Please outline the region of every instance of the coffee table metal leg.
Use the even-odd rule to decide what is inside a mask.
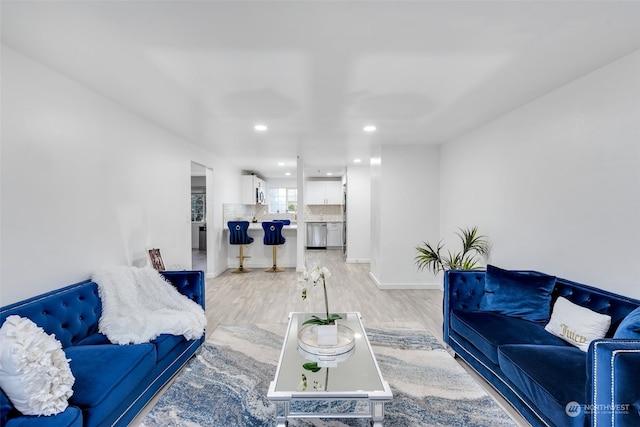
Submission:
[[[275,402],[276,408],[276,415],[277,427],[285,427],[289,424],[287,419],[289,414],[289,402],[285,401]]]
[[[383,427],[384,411],[384,402],[371,402],[370,407],[371,405],[371,411],[372,427]]]

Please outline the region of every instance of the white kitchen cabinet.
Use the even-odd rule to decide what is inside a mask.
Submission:
[[[317,205],[321,204],[325,204],[326,186],[324,181],[308,181],[306,188],[307,191],[305,196],[306,204]]]
[[[241,178],[241,204],[262,204],[266,203],[266,182],[254,175],[243,175]]]
[[[331,204],[339,205],[343,204],[343,190],[341,181],[331,180],[319,180],[317,181],[308,181],[307,183],[306,204],[314,205]]]
[[[326,186],[326,194],[327,204],[339,204],[339,205],[343,204],[343,189],[341,181],[326,181],[327,185]]]
[[[343,224],[338,222],[334,223],[330,222],[327,225],[327,247],[341,247],[343,244]]]

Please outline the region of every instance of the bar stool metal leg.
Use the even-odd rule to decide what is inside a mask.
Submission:
[[[272,273],[279,272],[283,272],[285,268],[277,267],[277,261],[276,263],[277,257],[277,247],[275,244],[273,247],[272,245],[273,261],[273,266],[265,270],[265,272],[274,272]]]
[[[237,273],[241,274],[243,273],[247,273],[251,271],[250,269],[245,269],[243,266],[243,262],[244,258],[250,258],[250,256],[245,256],[243,255],[243,251],[244,245],[239,245],[239,254],[238,258],[240,259],[239,267],[231,271],[233,273]]]

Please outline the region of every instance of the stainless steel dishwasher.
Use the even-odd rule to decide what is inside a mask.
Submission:
[[[306,247],[309,249],[326,249],[327,243],[327,224],[324,222],[307,222],[306,227]]]

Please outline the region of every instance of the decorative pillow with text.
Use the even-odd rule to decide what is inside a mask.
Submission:
[[[545,330],[586,352],[588,351],[589,345],[593,340],[597,339],[604,338],[611,325],[611,317],[608,315],[601,314],[584,307],[577,305],[560,296],[555,303],[553,309],[549,323],[545,326]]]

